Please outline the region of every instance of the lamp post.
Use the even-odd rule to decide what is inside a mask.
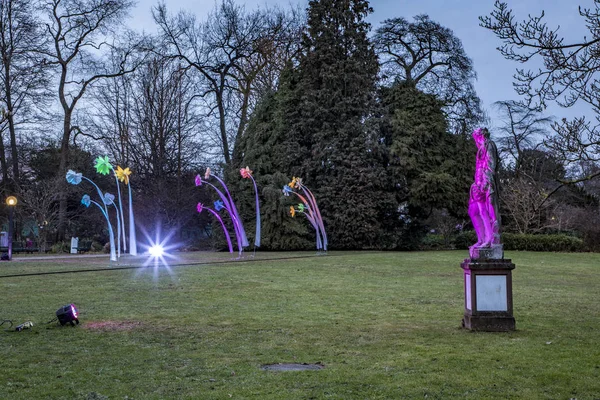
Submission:
[[[9,218],[8,241],[8,260],[12,260],[12,251],[13,229],[13,218],[14,208],[17,203],[17,198],[14,196],[10,196],[6,198],[6,203],[9,209]]]

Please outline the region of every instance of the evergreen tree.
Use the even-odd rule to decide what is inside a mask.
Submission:
[[[303,40],[303,51],[299,61],[299,101],[295,105],[300,111],[299,119],[290,121],[294,134],[305,138],[310,152],[301,165],[301,175],[308,186],[314,189],[324,217],[332,248],[364,248],[380,246],[380,231],[384,214],[393,214],[385,191],[386,173],[379,159],[380,153],[377,130],[370,120],[374,111],[378,65],[378,61],[372,46],[367,37],[370,25],[364,20],[372,10],[366,0],[314,0],[309,2],[308,17],[308,31]]]
[[[370,26],[363,20],[372,10],[365,0],[314,0],[309,3],[307,32],[303,38],[302,50],[295,68],[290,66],[282,76],[277,93],[265,99],[252,117],[247,130],[236,145],[233,164],[238,168],[247,165],[254,169],[258,184],[266,184],[262,189],[263,195],[277,189],[280,194],[284,177],[299,176],[313,190],[323,216],[331,248],[366,248],[391,246],[389,232],[395,219],[395,203],[388,187],[388,176],[383,165],[383,150],[374,116],[378,61],[367,36]],[[315,239],[306,222],[292,222],[287,212],[294,199],[281,203],[281,197],[273,216],[265,211],[262,216],[273,221],[264,223],[265,231],[263,237],[267,243],[284,242],[283,237],[289,233],[308,233],[303,238]],[[268,232],[274,236],[271,242]],[[294,243],[301,246],[302,240]]]
[[[412,85],[408,85],[403,82],[396,82],[391,88],[381,88],[382,124],[382,136],[389,149],[390,155],[388,170],[393,178],[396,197],[401,212],[402,232],[399,244],[401,248],[415,248],[425,231],[424,221],[434,209],[446,208],[451,214],[466,214],[469,189],[473,176],[474,148],[469,138],[462,135],[453,135],[449,133],[445,114],[442,109],[443,105],[435,96],[423,93]]]
[[[291,166],[301,164],[302,156],[299,149],[301,138],[288,132],[286,121],[286,104],[293,103],[295,83],[294,78],[295,72],[289,65],[280,78],[278,91],[274,93],[267,93],[261,100],[255,109],[249,121],[245,133],[237,136],[232,159],[232,167],[226,172],[230,189],[234,191],[240,214],[244,222],[249,241],[253,243],[255,227],[254,223],[255,209],[253,188],[249,182],[240,178],[239,169],[247,166],[252,169],[259,192],[262,230],[261,241],[261,248],[270,250],[311,249],[315,247],[314,233],[308,223],[300,218],[290,218],[289,208],[296,199],[282,197],[282,189],[290,180],[293,174],[299,172],[291,170]],[[288,109],[293,118],[294,109]]]

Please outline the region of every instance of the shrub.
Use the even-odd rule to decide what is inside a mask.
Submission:
[[[70,243],[64,242],[58,242],[51,246],[51,253],[69,253],[70,251]]]
[[[586,250],[583,240],[579,238],[562,234],[543,235],[521,234],[506,233],[502,235],[505,250],[547,251],[552,252],[580,252]]]
[[[438,250],[447,249],[451,247],[452,243],[447,243],[443,235],[439,234],[427,234],[421,242],[420,247],[421,250]]]
[[[94,252],[99,252],[103,251],[103,245],[99,242],[94,240],[91,244],[91,251]]]
[[[457,235],[454,239],[454,245],[456,249],[463,250],[467,249],[477,241],[477,237],[474,231],[466,231]]]
[[[502,241],[505,250],[537,251],[560,252],[579,252],[587,250],[585,244],[582,239],[572,236],[561,234],[541,235],[543,234],[528,234],[502,233]],[[454,241],[456,249],[466,249],[476,242],[477,238],[474,230],[458,234]]]

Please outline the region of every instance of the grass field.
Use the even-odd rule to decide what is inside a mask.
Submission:
[[[600,399],[600,255],[514,252],[505,254],[517,265],[513,272],[515,333],[473,333],[460,328],[463,311],[462,262],[465,251],[400,253],[336,252],[317,257],[307,253],[265,253],[248,262],[229,262],[227,254],[187,253],[172,264],[202,263],[164,268],[139,268],[108,270],[105,258],[17,261],[0,263],[0,318],[20,323],[31,319],[34,329],[20,332],[0,330],[0,399],[167,399],[171,398],[220,399]],[[81,326],[73,327],[46,323],[60,306],[74,302],[80,309]],[[322,363],[325,367],[319,371],[281,372],[262,370],[266,363]],[[95,269],[99,271],[38,275],[27,274]]]

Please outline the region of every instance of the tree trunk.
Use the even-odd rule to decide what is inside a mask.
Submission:
[[[65,109],[65,113],[63,127],[63,137],[61,143],[60,163],[59,166],[58,176],[63,178],[60,182],[59,187],[59,204],[58,227],[58,240],[62,240],[65,238],[66,228],[67,206],[66,179],[64,179],[66,175],[69,158],[69,145],[71,122],[71,117],[72,113],[70,109]]]
[[[6,161],[5,152],[4,140],[2,136],[0,134],[0,166],[2,170],[2,174],[3,184],[4,186],[8,185],[9,178],[8,175],[8,169]]]
[[[226,165],[230,165],[231,161],[229,150],[227,135],[225,119],[225,111],[223,103],[223,96],[222,92],[217,92],[216,99],[218,107],[219,117],[220,132],[223,148],[223,152],[224,158]]]

